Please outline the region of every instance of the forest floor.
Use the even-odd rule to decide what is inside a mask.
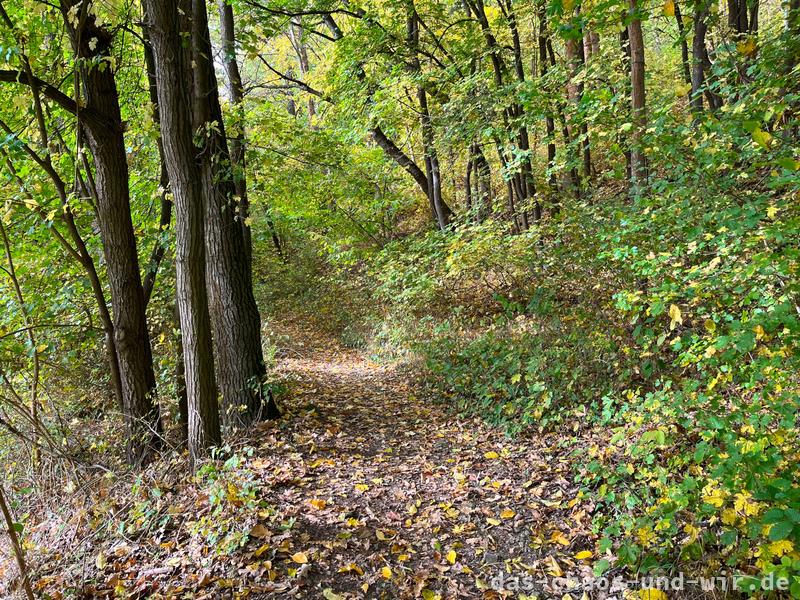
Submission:
[[[298,340],[280,351],[277,372],[287,389],[280,400],[285,413],[280,421],[259,424],[235,444],[242,459],[215,481],[223,483],[223,492],[209,492],[209,484],[182,476],[154,478],[159,493],[142,504],[123,505],[117,513],[121,524],[136,524],[135,532],[88,544],[76,529],[92,527],[91,514],[62,525],[72,539],[71,554],[50,555],[37,569],[41,589],[56,597],[70,586],[81,597],[258,598],[490,598],[563,597],[582,598],[579,579],[591,577],[595,541],[589,534],[593,504],[580,498],[570,472],[587,450],[571,435],[554,435],[511,438],[476,419],[462,419],[429,395],[413,372],[396,366],[376,364],[362,353],[285,322],[283,339]],[[220,552],[226,529],[244,531],[234,550]],[[509,591],[493,591],[502,576]]]

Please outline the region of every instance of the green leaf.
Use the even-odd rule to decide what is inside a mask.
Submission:
[[[790,521],[782,521],[774,524],[770,529],[768,537],[770,541],[779,541],[785,539],[791,535],[795,525]]]

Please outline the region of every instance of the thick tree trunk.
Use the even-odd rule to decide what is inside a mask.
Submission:
[[[236,55],[234,18],[232,6],[225,0],[218,0],[218,5],[220,16],[220,34],[222,41],[222,58],[225,69],[227,88],[232,105],[235,121],[234,126],[235,134],[230,136],[230,157],[234,174],[234,180],[239,209],[239,222],[243,233],[245,250],[249,269],[252,264],[252,237],[249,222],[249,200],[247,192],[244,129],[245,124],[243,111],[244,89]],[[280,255],[280,245],[276,246]]]
[[[170,227],[173,207],[169,192],[169,180],[164,153],[162,139],[159,135],[157,143],[160,164],[159,183],[161,201],[159,225],[159,234],[163,234]],[[155,62],[147,28],[145,26],[142,30],[143,38],[143,50],[147,72],[148,92],[152,113],[153,122],[160,127],[160,115],[158,105],[158,97]],[[166,241],[159,237],[153,248],[144,277],[143,284],[145,303],[149,303],[154,290],[157,274],[166,251]]]
[[[159,409],[155,401],[155,380],[150,342],[145,315],[145,303],[133,227],[131,219],[127,159],[123,137],[124,127],[121,116],[114,72],[109,63],[104,69],[88,66],[93,60],[106,61],[111,54],[112,35],[96,23],[95,16],[86,11],[84,5],[74,0],[61,0],[60,7],[77,56],[85,61],[81,79],[84,87],[86,109],[98,117],[80,120],[94,159],[98,222],[100,227],[112,301],[115,340],[119,363],[124,415],[128,432],[127,457],[131,463],[142,463],[161,442],[161,422]],[[78,14],[77,23],[68,14],[75,6]]]
[[[218,405],[214,369],[211,329],[207,298],[205,275],[206,253],[204,239],[204,190],[200,169],[196,162],[190,108],[192,104],[189,86],[191,67],[182,48],[182,38],[177,4],[157,0],[143,0],[155,59],[163,144],[176,211],[176,235],[177,301],[181,327],[188,411],[188,445],[192,466],[211,447],[221,443]]]
[[[233,427],[246,426],[261,418],[273,418],[278,416],[275,406],[264,393],[266,371],[262,351],[260,317],[253,293],[251,269],[248,261],[240,215],[236,209],[236,189],[230,170],[230,157],[220,105],[216,77],[212,61],[212,55],[205,0],[192,0],[192,51],[194,67],[194,131],[205,131],[198,153],[206,196],[206,220],[207,276],[210,312],[214,335],[214,345],[217,362],[217,379],[222,397],[222,418],[225,425]]]
[[[645,183],[647,178],[647,168],[643,145],[643,137],[647,124],[645,89],[645,63],[644,44],[640,17],[637,13],[637,0],[630,0],[629,6],[632,17],[628,28],[631,58],[631,97],[632,119],[633,125],[631,139],[631,177],[632,191],[638,194]]]

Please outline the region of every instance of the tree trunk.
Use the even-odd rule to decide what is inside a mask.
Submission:
[[[6,527],[6,531],[16,559],[20,572],[21,586],[25,594],[26,600],[34,600],[34,596],[28,571],[24,555],[24,551],[16,530],[14,521],[8,506],[2,486],[0,486],[0,507]]]
[[[647,124],[645,93],[645,61],[643,37],[640,17],[637,13],[637,0],[629,0],[631,19],[628,27],[631,57],[631,96],[632,118],[633,125],[631,139],[631,181],[633,194],[639,194],[648,177],[643,145],[643,137]]]
[[[244,131],[245,123],[243,111],[244,89],[236,55],[234,18],[232,6],[225,0],[218,0],[218,4],[220,16],[220,34],[222,41],[222,60],[225,68],[226,80],[228,92],[233,108],[235,133],[230,136],[230,158],[234,172],[234,179],[239,208],[239,222],[242,229],[248,268],[252,266],[252,240],[251,229],[249,225],[249,200],[247,191]]]
[[[703,111],[704,107],[703,98],[704,72],[706,57],[705,37],[707,30],[707,25],[706,20],[708,16],[708,8],[705,0],[698,0],[695,10],[693,27],[692,62],[691,85],[692,85],[690,102],[693,113],[698,117]]]
[[[181,327],[188,411],[188,445],[192,467],[211,447],[221,443],[218,405],[214,369],[211,329],[207,298],[205,275],[206,253],[204,239],[204,190],[200,169],[196,163],[190,107],[192,106],[190,89],[191,67],[183,50],[177,4],[158,0],[143,0],[155,61],[163,144],[176,210],[176,237],[177,301]]]
[[[106,62],[111,53],[112,35],[97,24],[95,16],[86,11],[87,4],[72,0],[61,0],[60,8],[77,57],[83,61],[81,78],[84,88],[86,109],[94,117],[79,119],[94,159],[98,222],[100,227],[112,301],[115,341],[119,362],[125,420],[128,432],[127,455],[129,462],[138,464],[148,459],[161,442],[161,420],[158,406],[155,401],[155,380],[150,342],[145,315],[145,304],[134,231],[131,219],[127,159],[123,134],[124,130],[113,68],[108,62],[105,69],[84,66],[96,61]],[[67,14],[74,9],[78,12],[77,22]]]
[[[213,63],[205,0],[192,0],[192,56],[194,65],[193,130],[204,132],[198,153],[207,202],[205,207],[206,215],[207,280],[217,368],[217,379],[222,397],[222,418],[225,425],[233,427],[246,426],[259,419],[277,417],[275,404],[266,400],[264,390],[266,372],[261,343],[261,322],[252,287],[252,277],[241,226],[241,218],[236,209],[236,189],[229,167],[231,161],[223,121]]]
[[[435,135],[429,108],[427,94],[424,85],[420,80],[417,86],[417,92],[424,153],[424,159],[428,189],[428,196],[432,215],[440,230],[444,231],[450,226],[451,212],[442,201],[441,175],[438,156],[435,144]],[[413,1],[409,1],[407,5],[407,42],[411,56],[410,69],[415,78],[421,79],[422,71],[418,53],[419,49],[419,24]]]
[[[555,123],[553,115],[548,111],[545,116],[547,144],[548,168],[550,172],[549,180],[550,192],[552,196],[554,204],[554,209],[558,210],[558,197],[555,172],[556,155],[555,134]],[[547,42],[548,38],[546,4],[544,1],[539,1],[537,8],[537,13],[539,22],[538,35],[538,49],[539,73],[542,80],[546,78],[548,71],[548,65]]]
[[[683,77],[686,84],[691,84],[691,69],[689,55],[687,36],[680,6],[679,0],[674,0],[674,4],[675,18],[679,33],[681,49],[681,60]]]

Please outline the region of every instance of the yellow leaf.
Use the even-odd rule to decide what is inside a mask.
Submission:
[[[669,316],[671,320],[670,325],[670,329],[674,329],[677,324],[683,324],[682,314],[679,307],[675,304],[671,304],[669,310]]]
[[[639,595],[642,600],[668,600],[668,597],[666,593],[661,590],[650,588],[640,590]]]
[[[504,519],[509,519],[513,518],[516,514],[515,511],[509,508],[505,508],[500,514],[501,518]]]
[[[300,564],[304,564],[308,563],[308,558],[306,554],[302,552],[298,552],[294,554],[293,554],[291,558],[294,562]]]
[[[355,487],[357,491],[363,492],[367,491],[369,488],[370,487],[366,484],[356,484]]]
[[[484,457],[487,459],[495,459],[499,458],[499,454],[496,452],[492,451],[484,453]]]
[[[559,577],[563,576],[563,572],[554,557],[549,556],[546,562],[547,562],[548,566],[546,570],[550,574],[555,577]]]
[[[309,502],[311,506],[319,510],[323,509],[325,508],[327,503],[324,499],[313,499],[309,501]]]
[[[762,130],[761,128],[756,127],[751,134],[753,141],[763,148],[768,149],[773,138],[771,134]]]
[[[448,561],[451,565],[455,564],[457,557],[457,553],[453,550],[452,549],[447,553],[446,557],[447,563]]]
[[[773,219],[775,218],[779,211],[778,207],[773,206],[769,206],[771,207],[768,207],[766,212],[768,218]]]
[[[97,570],[104,570],[107,565],[107,559],[105,554],[102,551],[97,554],[95,563]]]
[[[722,522],[727,525],[735,525],[738,519],[738,516],[735,510],[731,509],[726,509],[722,511]]]
[[[583,560],[591,558],[593,554],[592,552],[588,550],[584,550],[579,552],[575,554],[575,558],[579,560]]]
[[[501,521],[497,519],[493,518],[487,518],[487,522],[491,525],[496,526],[500,525]]]
[[[563,546],[569,546],[570,542],[568,538],[560,531],[554,531],[551,535],[551,542],[559,544]]]
[[[671,17],[675,16],[675,5],[673,0],[667,0],[663,6],[662,11],[665,16]]]
[[[338,573],[352,573],[350,572],[356,573],[363,576],[364,572],[358,565],[354,563],[350,563],[338,569]]]
[[[251,537],[260,538],[265,538],[269,536],[270,532],[265,526],[261,524],[257,524],[251,529],[250,534]]]
[[[794,548],[792,542],[788,540],[784,540],[780,541],[774,542],[769,545],[769,552],[775,556],[780,557],[793,551]]]
[[[381,574],[384,579],[391,579],[392,575],[392,571],[390,567],[386,566],[384,566],[381,570]]]
[[[756,53],[757,47],[756,43],[754,38],[750,37],[746,41],[740,42],[736,45],[738,53],[744,56],[750,56]]]

